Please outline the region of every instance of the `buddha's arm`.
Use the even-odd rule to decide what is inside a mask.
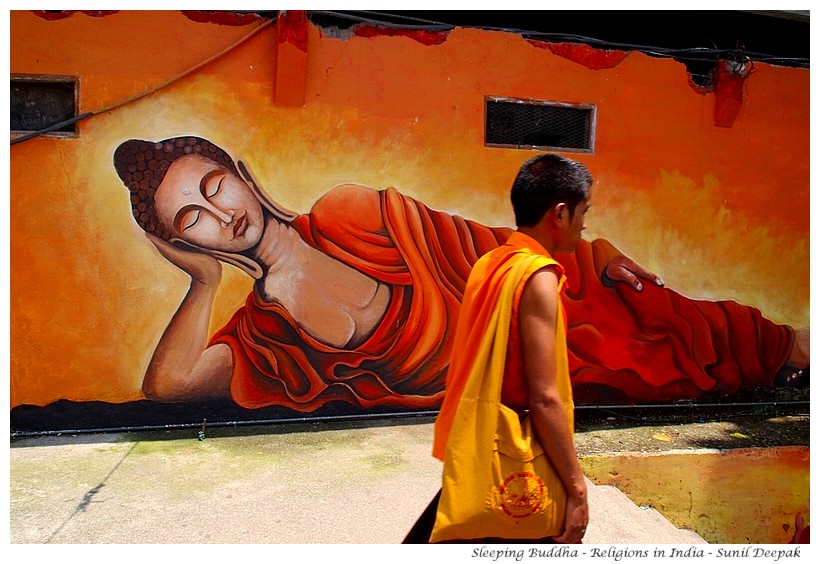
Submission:
[[[149,237],[165,258],[192,277],[190,288],[159,341],[146,371],[142,387],[147,398],[162,401],[183,401],[208,397],[228,397],[232,368],[232,356],[228,345],[218,344],[207,348],[209,323],[213,301],[221,278],[221,267],[216,259],[205,254],[181,250],[162,240]]]
[[[659,286],[665,285],[660,277],[638,264],[630,258],[624,255],[605,239],[597,239],[589,244],[592,251],[592,256],[598,278],[605,286],[612,286],[618,282],[625,282],[640,292],[642,288],[641,278]]]

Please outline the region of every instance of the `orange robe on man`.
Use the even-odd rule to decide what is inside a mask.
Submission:
[[[520,330],[520,303],[526,283],[533,274],[543,268],[553,268],[559,279],[557,289],[560,297],[566,282],[563,267],[553,259],[547,250],[533,238],[520,232],[514,232],[507,242],[477,263],[474,279],[469,282],[463,308],[460,313],[456,338],[460,348],[451,365],[446,384],[446,393],[434,428],[433,456],[444,461],[451,432],[458,417],[461,427],[458,441],[459,447],[465,447],[464,441],[476,440],[482,427],[490,432],[485,435],[492,443],[498,418],[498,409],[490,401],[499,402],[516,410],[527,409],[529,405],[526,380],[523,370],[523,358]],[[480,350],[489,331],[493,331],[492,347],[498,347],[497,339],[502,332],[490,327],[498,308],[502,307],[501,296],[510,280],[515,280],[510,300],[510,319],[506,337],[507,345],[498,398],[482,397],[477,401],[476,389],[487,389],[470,380],[477,377],[494,377],[489,362],[486,367],[476,366],[476,358],[482,358]],[[564,406],[568,429],[574,429],[574,407],[566,340],[567,317],[563,307],[559,307],[555,335],[555,383]],[[458,414],[462,398],[468,389],[473,390],[464,413]],[[517,264],[523,262],[528,265],[518,279],[511,278]],[[483,414],[484,421],[478,423],[478,414]]]
[[[229,344],[235,361],[230,394],[237,404],[249,408],[279,405],[307,413],[337,399],[364,408],[394,406],[415,409],[437,409],[441,403],[460,301],[472,265],[482,255],[506,241],[512,229],[488,227],[445,212],[435,211],[393,189],[382,191],[351,185],[335,188],[317,201],[309,214],[298,217],[292,224],[308,244],[390,286],[392,300],[379,326],[363,344],[353,349],[340,349],[320,343],[303,331],[280,304],[264,302],[256,292],[250,293],[245,304],[210,342]],[[622,283],[607,288],[600,279],[605,266],[618,252],[607,241],[580,242],[575,254],[554,257],[566,268],[567,288],[562,296],[569,323],[567,338],[575,404],[625,404],[698,398],[707,393],[729,394],[750,386],[772,386],[775,374],[785,362],[793,341],[793,329],[764,319],[757,309],[732,302],[693,301],[667,289],[645,284],[641,293]]]

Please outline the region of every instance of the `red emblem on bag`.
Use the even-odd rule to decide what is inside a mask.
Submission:
[[[515,472],[508,475],[496,490],[496,507],[504,514],[517,522],[528,519],[544,510],[547,492],[547,488],[539,476],[531,472]]]

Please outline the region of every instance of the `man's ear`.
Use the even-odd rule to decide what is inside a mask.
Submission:
[[[570,218],[569,209],[566,203],[561,202],[557,204],[554,208],[554,214],[556,222],[560,225],[562,222]]]

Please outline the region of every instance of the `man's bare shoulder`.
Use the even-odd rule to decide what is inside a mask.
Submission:
[[[535,271],[528,279],[525,284],[522,295],[522,311],[527,311],[527,307],[540,307],[548,303],[553,303],[558,295],[559,271],[560,267],[556,264],[550,264],[542,267]]]

